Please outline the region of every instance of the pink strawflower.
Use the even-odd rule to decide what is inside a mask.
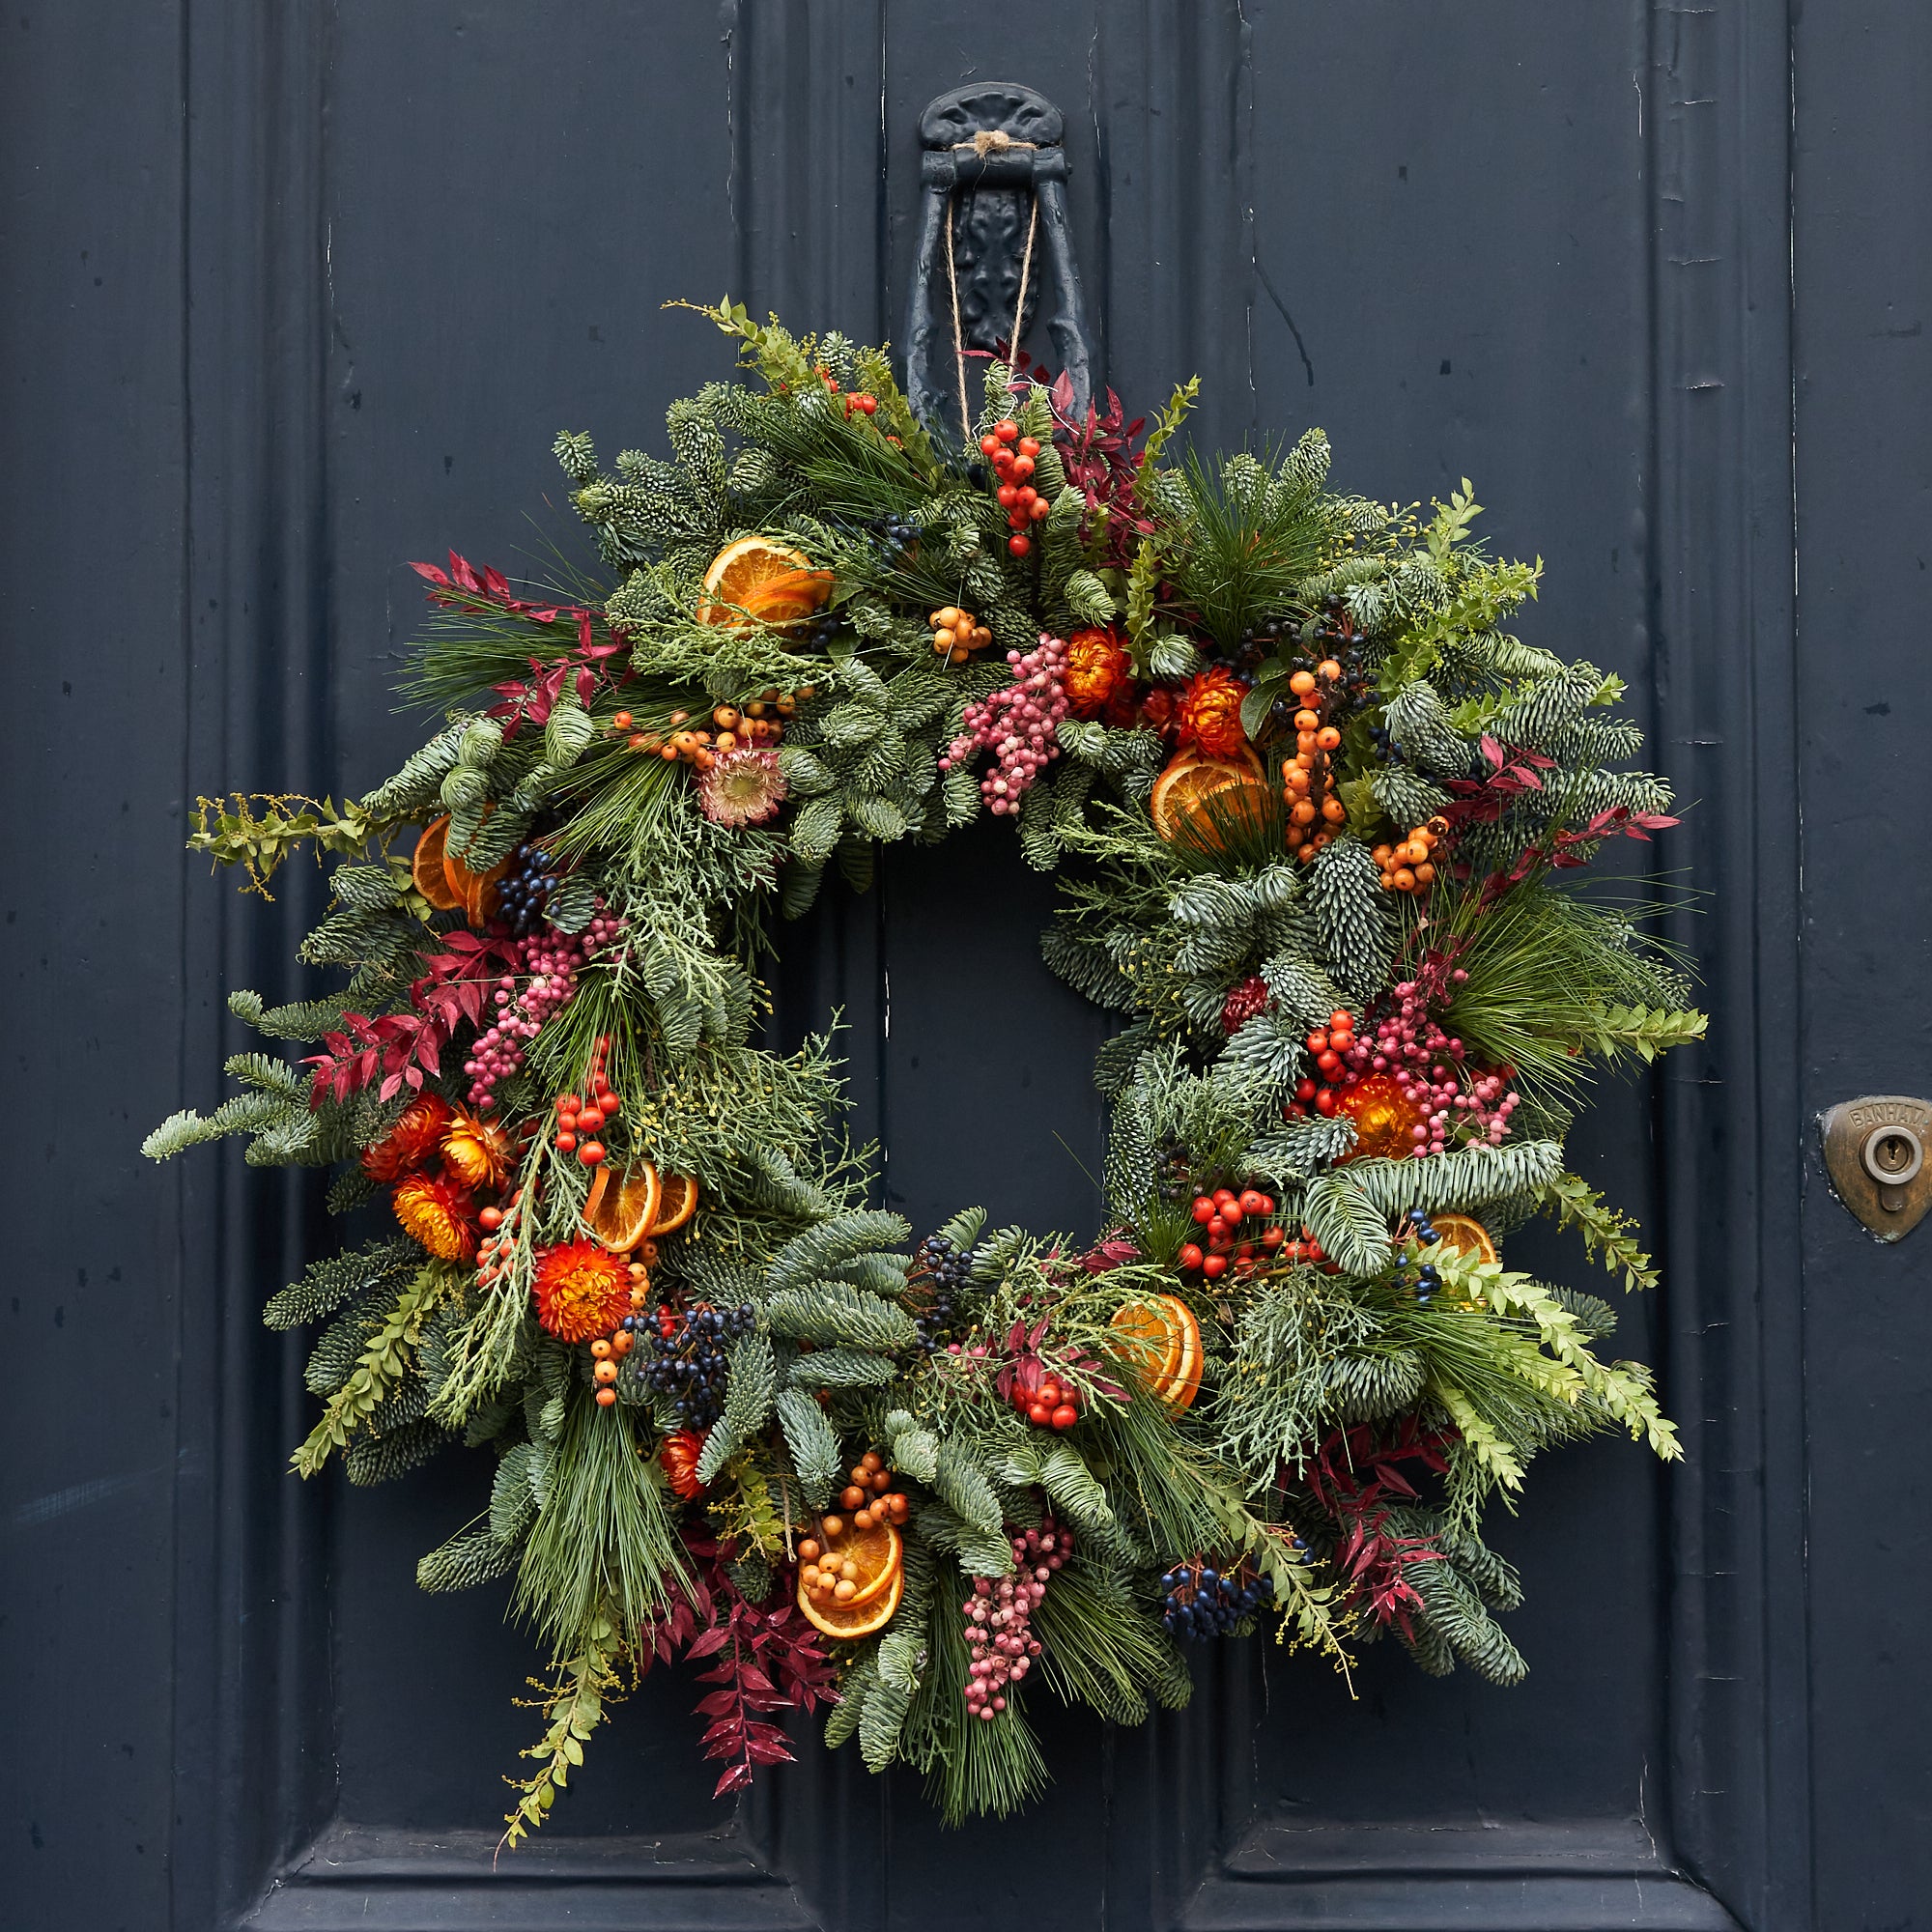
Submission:
[[[749,748],[719,754],[709,770],[697,776],[696,785],[700,808],[711,821],[731,828],[764,824],[774,817],[788,792],[780,769],[779,753],[771,749]]]

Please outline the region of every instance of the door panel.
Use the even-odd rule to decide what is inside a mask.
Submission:
[[[1928,163],[1911,86],[1932,49],[1922,11],[1602,8],[1111,4],[1073,0],[970,15],[898,0],[727,0],[719,8],[343,3],[329,8],[152,10],[113,39],[23,15],[6,75],[7,238],[32,271],[6,306],[14,747],[4,782],[25,854],[5,935],[20,1021],[6,1176],[17,1242],[7,1495],[10,1755],[10,1924],[954,1928],[1049,1912],[1066,1927],[1861,1927],[1909,1923],[1925,1888],[1924,1664],[1914,1636],[1929,1548],[1912,1405],[1924,1397],[1923,1242],[1871,1249],[1806,1157],[1809,1115],[1857,1092],[1932,1090],[1922,995],[1932,913],[1913,854],[1927,743],[1917,529],[1927,492],[1923,253],[1902,243]],[[1705,968],[1715,1027],[1656,1084],[1608,1085],[1573,1146],[1581,1172],[1639,1211],[1668,1265],[1666,1294],[1626,1316],[1628,1350],[1660,1364],[1690,1459],[1666,1474],[1614,1441],[1549,1458],[1498,1544],[1524,1571],[1522,1689],[1424,1679],[1389,1646],[1365,1653],[1350,1686],[1264,1642],[1203,1652],[1195,1706],[1132,1733],[1043,1713],[1054,1787],[1024,1819],[942,1832],[912,1782],[812,1746],[734,1811],[706,1798],[687,1681],[653,1674],[593,1747],[582,1783],[534,1846],[492,1867],[490,1825],[532,1717],[511,1703],[534,1660],[497,1590],[422,1598],[413,1561],[480,1506],[483,1470],[457,1453],[397,1488],[357,1492],[278,1474],[307,1412],[298,1348],[261,1330],[262,1296],[335,1233],[309,1188],[213,1157],[157,1174],[131,1153],[148,1122],[213,1095],[231,1033],[213,988],[309,991],[289,962],[321,889],[298,870],[269,909],[181,860],[183,805],[212,783],[360,792],[413,742],[383,693],[421,611],[409,561],[453,548],[516,572],[582,552],[548,454],[558,428],[589,427],[607,451],[659,440],[665,403],[726,368],[722,339],[663,300],[720,295],[868,337],[902,334],[924,100],[973,77],[1025,79],[1066,111],[1072,218],[1100,369],[1136,412],[1198,370],[1205,443],[1327,428],[1341,484],[1414,500],[1473,477],[1492,544],[1549,565],[1524,631],[1629,677],[1690,814],[1662,856],[1707,895],[1668,919]],[[788,1040],[842,1009],[858,1132],[888,1143],[884,1197],[923,1230],[968,1201],[1037,1227],[1092,1228],[1105,1122],[1089,1073],[1105,1026],[1037,957],[1052,888],[988,825],[925,855],[888,854],[870,895],[837,891],[787,937],[772,1026]]]

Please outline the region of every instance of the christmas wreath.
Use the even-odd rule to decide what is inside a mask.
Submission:
[[[1473,543],[1468,486],[1423,514],[1328,491],[1325,439],[1216,460],[1170,455],[1197,384],[1145,428],[995,360],[974,440],[953,443],[913,417],[882,351],[790,334],[729,304],[707,311],[759,380],[713,384],[668,410],[668,458],[628,451],[605,473],[582,434],[555,445],[610,582],[533,590],[459,558],[420,571],[434,608],[405,689],[446,722],[395,776],[351,806],[279,796],[203,801],[195,848],[265,881],[301,844],[344,860],[303,961],[347,972],[339,990],[289,1007],[236,992],[233,1012],[307,1060],[243,1053],[227,1064],[243,1090],[209,1116],[178,1113],[145,1143],[155,1157],[241,1130],[252,1164],[333,1166],[332,1210],[371,1209],[383,1232],[315,1264],[267,1304],[271,1328],[324,1323],[305,1375],[322,1409],[293,1465],[384,1481],[459,1442],[494,1458],[487,1516],[420,1561],[429,1591],[504,1577],[554,1670],[507,1837],[541,1822],[623,1683],[675,1658],[696,1660],[720,1795],[791,1754],[780,1713],[827,1705],[826,1742],[920,1768],[948,1819],[1011,1809],[1047,1775],[1024,1708],[1039,1688],[1126,1724],[1189,1696],[1188,1646],[1260,1626],[1333,1660],[1390,1635],[1426,1669],[1515,1682],[1526,1666],[1498,1623],[1520,1582],[1481,1537],[1482,1509],[1547,1445],[1613,1427],[1677,1457],[1646,1369],[1598,1352],[1617,1318],[1604,1299],[1507,1268],[1498,1248],[1530,1216],[1552,1216],[1631,1290],[1656,1279],[1631,1225],[1565,1166],[1563,1137],[1596,1065],[1651,1059],[1703,1030],[1682,963],[1639,927],[1646,906],[1556,876],[1671,823],[1665,783],[1623,767],[1642,743],[1615,675],[1522,642],[1506,628],[1540,576]],[[809,908],[831,867],[863,890],[881,842],[937,842],[983,810],[1014,821],[1023,859],[1059,880],[1047,963],[1122,1021],[1095,1071],[1112,1107],[1105,1228],[1091,1241],[958,1216],[923,1238],[873,1199],[874,1149],[852,1144],[832,1032],[788,1054],[757,1044],[776,920]]]

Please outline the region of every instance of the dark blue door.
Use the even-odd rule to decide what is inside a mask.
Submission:
[[[15,9],[4,32],[7,752],[7,1330],[3,1924],[15,1927],[1908,1927],[1927,1918],[1924,1606],[1932,1536],[1920,1450],[1932,1231],[1878,1250],[1824,1189],[1811,1118],[1851,1094],[1932,1092],[1923,603],[1932,440],[1923,88],[1932,16],[1914,7],[1233,5],[944,10],[895,0],[207,7]],[[412,1563],[482,1501],[460,1457],[412,1485],[353,1493],[278,1475],[309,1400],[258,1305],[318,1238],[316,1197],[230,1158],[157,1172],[135,1155],[146,1125],[213,1093],[230,1037],[217,984],[294,995],[293,941],[319,910],[313,874],[263,908],[184,860],[185,807],[218,783],[360,792],[412,742],[384,694],[418,606],[404,561],[455,546],[510,568],[566,524],[540,497],[559,425],[648,443],[668,399],[724,371],[718,335],[660,302],[724,294],[873,340],[895,331],[916,238],[919,108],[942,88],[1000,75],[1033,82],[1066,110],[1074,226],[1100,367],[1133,406],[1199,370],[1208,443],[1321,423],[1346,486],[1422,498],[1475,477],[1496,545],[1548,562],[1535,628],[1634,679],[1690,819],[1672,855],[1704,896],[1674,926],[1702,962],[1716,1023],[1658,1085],[1608,1092],[1576,1149],[1590,1179],[1641,1210],[1668,1272],[1629,1350],[1658,1362],[1690,1455],[1666,1474],[1613,1443],[1553,1459],[1502,1545],[1533,1587],[1515,1634],[1540,1670],[1513,1692],[1372,1652],[1353,1686],[1258,1643],[1205,1670],[1193,1709],[1129,1734],[1071,1717],[1046,1728],[1058,1783],[1022,1821],[943,1833],[911,1786],[811,1752],[733,1813],[690,1772],[689,1689],[651,1679],[541,1842],[492,1868],[490,1821],[528,1724],[507,1700],[529,1662],[497,1597],[422,1598]],[[786,1026],[845,1007],[864,1126],[890,1142],[890,1202],[924,1229],[972,1199],[1031,1225],[1092,1225],[1102,1124],[1088,1074],[1100,1022],[1037,962],[1046,889],[990,826],[795,933],[780,991]],[[980,1072],[992,1019],[1009,1042],[999,1079]]]

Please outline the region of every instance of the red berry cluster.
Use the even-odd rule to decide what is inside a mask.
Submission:
[[[1306,1048],[1315,1061],[1316,1077],[1304,1077],[1297,1082],[1291,1116],[1299,1117],[1310,1105],[1324,1118],[1333,1118],[1339,1110],[1340,1091],[1351,1076],[1347,1058],[1355,1043],[1356,1017],[1350,1010],[1340,1008],[1330,1014],[1327,1026],[1307,1034]]]
[[[478,1222],[486,1234],[478,1251],[478,1284],[488,1289],[507,1265],[517,1242],[517,1225],[523,1202],[523,1192],[521,1188],[511,1194],[502,1207],[487,1206],[478,1212]]]
[[[1071,1386],[1061,1382],[1050,1372],[1043,1372],[1030,1391],[1023,1386],[1024,1375],[1015,1378],[1010,1398],[1013,1407],[1036,1427],[1065,1431],[1072,1428],[1080,1416],[1078,1392]]]
[[[621,1098],[611,1090],[607,1074],[610,1036],[598,1037],[587,1082],[588,1098],[568,1092],[554,1102],[556,1119],[555,1146],[560,1152],[575,1152],[581,1164],[594,1168],[607,1158],[607,1150],[598,1136],[607,1122],[621,1110]]]
[[[1051,507],[1030,483],[1041,446],[1037,440],[1021,435],[1017,422],[1009,418],[997,422],[991,432],[980,439],[980,447],[992,466],[998,480],[995,495],[1013,533],[1009,539],[1009,549],[1014,556],[1025,557],[1032,549],[1031,538],[1025,533],[1031,524],[1044,520]]]
[[[1242,1235],[1244,1222],[1270,1220],[1277,1208],[1272,1196],[1251,1186],[1238,1193],[1225,1186],[1195,1198],[1191,1210],[1194,1221],[1202,1229],[1205,1248],[1200,1241],[1185,1243],[1179,1252],[1178,1263],[1183,1273],[1197,1273],[1209,1281],[1222,1277],[1233,1264],[1238,1273],[1252,1266],[1257,1259],[1273,1259],[1288,1239],[1285,1229],[1271,1224],[1252,1235]]]

